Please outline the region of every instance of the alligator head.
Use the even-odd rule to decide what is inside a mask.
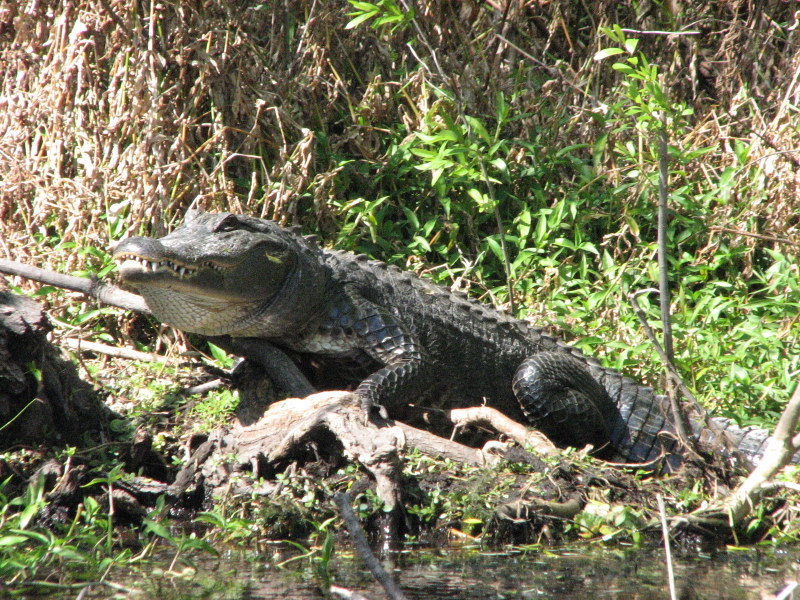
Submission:
[[[135,288],[144,298],[153,314],[160,320],[184,331],[209,335],[276,337],[322,316],[320,307],[328,301],[329,274],[316,246],[272,222],[228,213],[194,213],[174,232],[161,239],[134,237],[122,241],[113,251],[123,282]]]

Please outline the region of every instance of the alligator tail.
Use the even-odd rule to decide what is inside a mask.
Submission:
[[[618,412],[615,419],[610,425],[610,443],[617,458],[627,462],[657,465],[662,464],[665,471],[674,471],[684,462],[685,452],[679,441],[668,398],[664,395],[655,394],[651,388],[641,385],[613,370],[593,365],[589,370],[606,390],[617,406]],[[722,417],[709,417],[707,425],[703,418],[689,416],[689,430],[694,442],[699,442],[700,447],[725,457],[733,458],[737,455],[754,466],[763,455],[771,434],[771,430],[755,427],[741,427],[733,420]],[[792,462],[800,465],[800,450],[793,457]]]

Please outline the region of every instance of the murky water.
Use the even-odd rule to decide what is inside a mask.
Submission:
[[[409,598],[424,600],[491,600],[514,599],[579,600],[624,599],[652,600],[669,598],[664,552],[656,550],[618,550],[574,548],[501,554],[460,549],[410,552],[399,555],[387,568],[393,569],[401,588]],[[323,594],[311,568],[295,562],[292,567],[276,568],[268,556],[245,560],[228,558],[202,561],[181,576],[155,577],[149,582],[129,582],[130,593],[123,597],[192,598],[268,600],[279,599],[314,600],[330,597]],[[684,600],[731,600],[775,597],[793,583],[800,582],[800,547],[784,550],[766,549],[731,550],[708,555],[675,556],[675,569],[678,597]],[[371,599],[384,599],[383,591],[366,573],[359,560],[339,553],[331,562],[332,581],[336,585],[361,592]],[[90,595],[94,598],[115,596],[110,590],[97,589]],[[793,595],[787,594],[783,598],[800,599],[800,586]]]

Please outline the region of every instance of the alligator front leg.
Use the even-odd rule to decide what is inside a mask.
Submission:
[[[413,397],[429,387],[431,367],[416,337],[391,311],[368,301],[354,293],[347,293],[335,303],[326,321],[321,327],[333,338],[348,339],[347,346],[352,350],[363,352],[382,366],[367,377],[358,385],[356,392],[360,397],[364,410],[368,414],[373,406],[383,406],[391,413],[401,400]]]
[[[611,442],[611,431],[613,424],[619,420],[617,407],[604,388],[581,362],[565,352],[542,352],[525,359],[517,370],[512,383],[513,390],[524,412],[533,425],[558,445],[580,447],[591,444],[601,453]]]

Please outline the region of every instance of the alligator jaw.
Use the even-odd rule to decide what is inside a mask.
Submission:
[[[165,276],[170,279],[184,280],[196,276],[200,269],[199,267],[185,264],[174,260],[164,259],[159,260],[149,259],[133,253],[124,253],[115,257],[122,280],[131,282],[152,280],[154,275],[161,277]],[[202,268],[210,269],[221,273],[224,269],[210,261],[203,262]]]

